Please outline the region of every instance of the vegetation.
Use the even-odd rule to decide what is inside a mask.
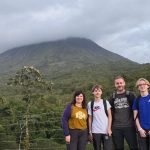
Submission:
[[[137,93],[135,87],[135,83],[138,78],[144,77],[150,80],[150,64],[145,64],[141,65],[124,58],[108,51],[99,46],[90,40],[74,38],[72,39],[63,40],[55,42],[49,42],[38,44],[25,46],[8,51],[0,55],[0,118],[0,150],[22,149],[57,150],[66,150],[65,146],[62,128],[61,127],[61,116],[65,106],[72,100],[73,93],[76,89],[80,89],[84,91],[86,95],[87,102],[92,99],[91,89],[94,84],[101,84],[103,87],[103,98],[107,99],[114,90],[113,80],[116,75],[122,75],[126,80],[126,85],[128,89]],[[25,65],[27,66],[31,63],[35,67],[21,67]],[[87,149],[92,150],[92,144],[89,144]],[[36,68],[37,68],[41,71],[39,72]]]
[[[150,68],[150,64],[144,64],[139,68],[135,68],[129,71],[125,69],[121,70],[122,69],[118,70],[114,68],[110,68],[115,72],[108,70],[102,69],[97,66],[88,69],[86,68],[77,70],[70,73],[60,75],[55,78],[48,78],[46,75],[47,81],[40,77],[42,82],[40,84],[34,84],[30,82],[29,81],[27,85],[26,82],[20,84],[19,82],[22,81],[18,73],[18,81],[14,78],[8,81],[12,84],[16,84],[18,86],[11,86],[6,85],[1,88],[0,92],[1,96],[0,101],[0,114],[1,118],[0,123],[0,149],[20,149],[24,148],[23,137],[26,137],[26,127],[25,123],[26,117],[26,113],[28,117],[29,146],[25,149],[42,148],[52,149],[65,149],[63,137],[63,133],[61,128],[60,121],[62,112],[66,104],[71,101],[73,93],[75,89],[82,89],[86,93],[87,101],[91,100],[92,96],[91,93],[91,89],[94,84],[102,84],[104,89],[103,97],[108,98],[113,90],[113,76],[120,74],[124,76],[127,82],[127,87],[131,90],[136,91],[134,87],[136,80],[140,77],[144,77],[150,80],[150,74],[149,72]],[[48,85],[48,81],[55,84],[50,84],[49,89],[52,91],[47,92],[47,88],[44,87]],[[92,145],[88,145],[88,149],[91,149]],[[21,70],[22,73],[27,75],[26,73]],[[28,104],[30,105],[30,109],[28,109]],[[40,90],[39,87],[42,87]],[[34,89],[32,86],[34,85]]]

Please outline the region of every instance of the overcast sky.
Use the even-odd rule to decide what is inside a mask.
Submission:
[[[150,63],[150,0],[0,0],[0,52],[19,46],[35,43],[60,39],[70,37],[83,37],[88,38],[94,41],[101,46],[110,51],[114,52],[132,60],[141,63]]]

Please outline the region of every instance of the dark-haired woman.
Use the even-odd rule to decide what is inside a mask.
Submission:
[[[63,114],[62,119],[62,125],[65,137],[65,139],[67,146],[67,150],[85,150],[86,146],[87,138],[87,113],[85,97],[84,93],[81,91],[77,91],[74,93],[73,100],[69,105],[66,106],[66,107]]]

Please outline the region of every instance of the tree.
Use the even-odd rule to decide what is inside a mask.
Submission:
[[[19,86],[22,94],[23,96],[22,100],[24,101],[26,106],[25,107],[26,109],[23,118],[24,121],[20,128],[21,129],[20,133],[20,137],[19,148],[20,150],[21,138],[23,136],[24,141],[24,149],[27,150],[28,150],[30,145],[29,144],[29,125],[28,127],[29,118],[30,106],[32,98],[32,95],[39,92],[38,88],[39,89],[44,89],[45,91],[45,87],[51,90],[51,85],[46,83],[43,78],[42,75],[39,70],[35,68],[32,66],[24,66],[22,69],[17,72],[14,78],[9,79],[8,85]],[[25,131],[25,132],[23,135],[22,131],[24,127]],[[49,87],[50,85],[50,89]]]

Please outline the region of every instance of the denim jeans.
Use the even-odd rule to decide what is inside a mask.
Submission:
[[[138,139],[139,145],[140,150],[150,150],[150,135],[148,135],[144,138],[142,137],[139,136],[141,135],[138,135]]]
[[[112,138],[105,134],[95,133],[91,134],[93,135],[93,144],[94,150],[101,150],[101,146],[103,146],[103,150],[112,150]]]
[[[124,127],[120,128],[114,128],[112,129],[112,133],[113,141],[115,146],[115,150],[124,150],[124,140],[125,138],[130,149],[131,150],[138,150],[137,138],[136,133],[136,129],[133,127]]]
[[[87,141],[88,137],[87,129],[85,130],[75,129],[71,129],[69,130],[71,138],[70,144],[67,144],[67,150],[85,150],[86,148]]]

